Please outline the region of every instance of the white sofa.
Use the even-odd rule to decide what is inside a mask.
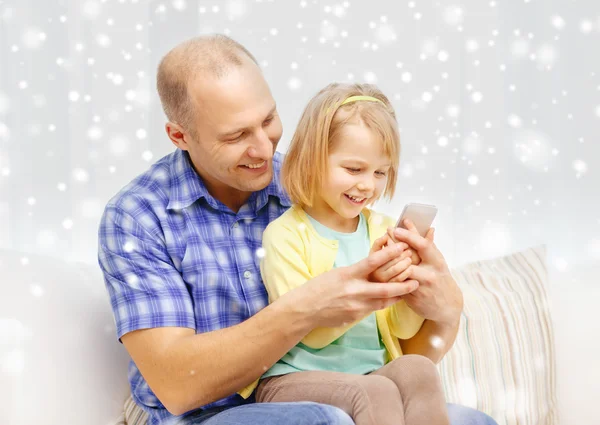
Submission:
[[[116,341],[114,323],[101,275],[97,266],[71,263],[52,258],[0,250],[0,272],[2,288],[0,303],[0,397],[3,405],[0,411],[0,425],[91,424],[106,425],[115,423],[123,412],[123,404],[129,392],[126,376],[128,357],[123,347]],[[592,410],[600,391],[600,370],[594,363],[599,347],[595,313],[600,292],[597,282],[600,265],[594,264],[554,276],[550,300],[554,315],[554,338],[556,349],[558,394],[561,425],[592,425],[600,423]],[[478,403],[478,391],[449,389],[450,398],[458,396],[466,404]],[[451,359],[440,369],[446,380],[452,371]],[[487,337],[492,342],[497,336],[491,328]],[[596,329],[596,339],[592,338],[592,329]],[[538,424],[552,424],[549,419]],[[520,425],[530,425],[521,419]],[[469,267],[458,269],[463,273]]]

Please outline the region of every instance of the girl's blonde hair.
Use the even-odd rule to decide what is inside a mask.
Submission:
[[[311,207],[316,193],[320,190],[323,177],[327,171],[328,157],[332,146],[344,125],[361,123],[374,132],[383,144],[384,153],[390,158],[391,163],[383,196],[391,200],[395,191],[400,155],[400,139],[394,110],[389,100],[376,86],[369,84],[350,84],[334,83],[327,86],[311,99],[304,111],[293,137],[281,170],[281,180],[292,201],[303,206]],[[350,96],[368,96],[376,98],[382,102],[360,100],[341,105]]]

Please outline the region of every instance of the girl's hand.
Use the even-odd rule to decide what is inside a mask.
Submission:
[[[403,242],[395,242],[388,232],[375,241],[370,251],[370,255],[388,246],[395,245],[400,245],[400,255],[384,264],[369,275],[369,280],[376,282],[388,282],[392,280],[396,282],[401,282],[405,279],[399,280],[398,279],[408,273],[407,268],[412,264],[410,259],[412,251],[408,249],[408,245]]]

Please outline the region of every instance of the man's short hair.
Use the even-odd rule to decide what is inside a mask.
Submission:
[[[256,58],[243,46],[228,36],[218,34],[196,37],[182,43],[170,50],[162,59],[158,67],[157,76],[157,88],[163,109],[169,121],[179,124],[189,131],[194,133],[193,118],[193,105],[188,90],[188,86],[191,79],[198,76],[222,78],[234,67],[239,67],[243,65],[243,55],[248,57],[257,64]]]

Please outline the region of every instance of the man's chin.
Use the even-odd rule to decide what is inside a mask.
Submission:
[[[272,181],[273,173],[270,169],[264,173],[251,179],[244,179],[239,182],[238,189],[243,191],[250,192],[256,192],[266,188]]]

